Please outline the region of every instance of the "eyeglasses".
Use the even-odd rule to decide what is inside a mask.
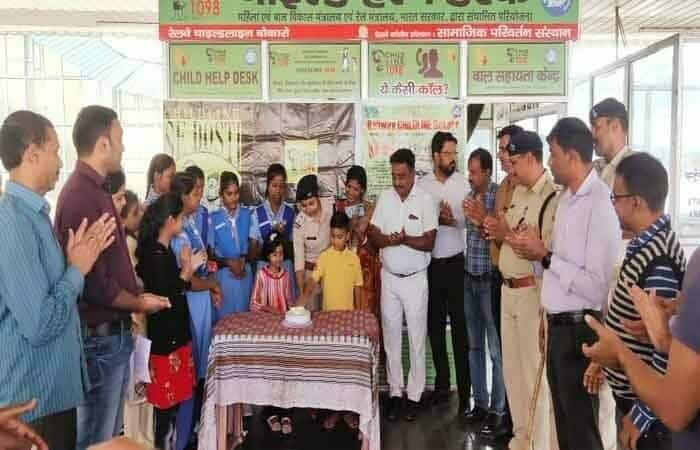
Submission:
[[[615,194],[614,192],[610,194],[610,199],[613,204],[615,204],[619,199],[633,197],[636,195],[634,194]]]

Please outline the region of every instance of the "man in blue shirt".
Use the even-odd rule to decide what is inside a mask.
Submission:
[[[91,269],[101,251],[112,243],[112,234],[116,226],[114,218],[103,216],[88,228],[86,219],[75,232],[70,230],[65,256],[53,231],[49,216],[49,205],[43,196],[54,188],[61,166],[57,135],[52,124],[44,117],[29,111],[17,111],[8,116],[0,129],[0,158],[10,177],[0,204],[0,313],[0,405],[19,403],[35,398],[39,401],[35,409],[27,413],[26,417],[52,450],[74,449],[76,434],[76,408],[84,396],[84,382],[77,298],[82,290],[85,276]]]

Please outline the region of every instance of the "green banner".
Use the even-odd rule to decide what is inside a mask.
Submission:
[[[374,44],[369,47],[369,97],[418,97],[459,98],[459,46],[455,44],[441,44],[430,43],[426,44]]]
[[[159,0],[159,18],[161,24],[322,24],[335,25],[339,24],[436,23],[560,23],[577,24],[580,0],[387,0]]]
[[[409,148],[414,152],[416,159],[416,168],[419,178],[433,170],[432,164],[431,141],[437,131],[451,132],[458,140],[459,161],[458,165],[462,171],[464,156],[464,149],[466,148],[464,111],[461,105],[454,103],[444,104],[390,105],[364,105],[364,121],[363,125],[365,156],[365,164],[368,182],[368,195],[373,199],[382,191],[392,186],[389,158],[393,152],[400,148]]]
[[[270,44],[270,61],[269,94],[271,99],[359,99],[361,95],[361,46],[357,44]]]
[[[205,99],[258,99],[262,98],[261,81],[261,56],[259,44],[170,44],[169,51],[170,97],[178,99],[200,98]]]
[[[562,43],[538,44],[469,44],[468,49],[468,63],[467,86],[468,95],[472,96],[485,95],[553,95],[562,96],[566,95],[567,73],[567,64],[566,45]]]

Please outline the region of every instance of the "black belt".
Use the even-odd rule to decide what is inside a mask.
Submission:
[[[489,281],[493,278],[493,274],[492,272],[488,272],[481,274],[472,274],[468,272],[465,271],[465,275],[473,281]]]
[[[602,318],[602,314],[600,311],[587,309],[576,311],[559,313],[546,315],[550,326],[570,326],[585,323],[585,316],[590,315],[598,319]]]
[[[103,323],[94,327],[86,326],[82,327],[82,334],[84,338],[101,337],[106,337],[120,334],[125,331],[130,331],[132,326],[132,322],[130,318],[111,322]]]
[[[392,272],[388,272],[392,275],[399,278],[408,278],[418,274],[424,271],[425,270],[420,270],[422,271],[418,271],[406,274],[397,274]]]
[[[459,262],[464,260],[464,255],[463,253],[459,253],[455,255],[450,257],[442,258],[437,258],[433,257],[431,260],[431,264],[438,265],[446,264],[450,263]]]

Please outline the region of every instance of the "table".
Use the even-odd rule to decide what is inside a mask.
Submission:
[[[359,428],[364,437],[363,449],[380,450],[380,428],[378,398],[379,326],[375,315],[365,311],[313,312],[311,326],[304,328],[288,328],[281,325],[282,317],[273,314],[254,312],[233,314],[221,320],[215,327],[210,351],[199,441],[200,449],[226,449],[227,406],[244,404],[277,406],[283,408],[312,408],[354,412],[360,415]],[[240,408],[236,407],[234,432],[237,442],[241,442]]]

